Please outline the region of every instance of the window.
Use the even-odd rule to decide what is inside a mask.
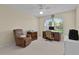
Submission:
[[[46,30],[51,30],[49,28],[50,26],[55,28],[54,29],[53,31],[57,31],[63,33],[63,19],[61,18],[52,18],[54,19],[50,18],[48,20],[47,18],[44,24],[44,26]]]

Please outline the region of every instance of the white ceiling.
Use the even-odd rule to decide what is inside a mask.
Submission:
[[[42,4],[43,8],[44,9],[41,9],[40,8],[39,4],[16,4],[12,5],[8,5],[8,6],[13,8],[16,9],[26,12],[28,12],[35,16],[42,16],[49,15],[57,13],[66,11],[70,10],[75,9],[77,5],[75,4]],[[40,15],[39,11],[40,13],[40,10],[41,10],[45,13],[42,15]]]

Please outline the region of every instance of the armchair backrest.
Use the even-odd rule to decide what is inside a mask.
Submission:
[[[15,39],[19,37],[21,36],[19,35],[23,35],[23,30],[21,29],[15,29],[13,30],[15,38]]]

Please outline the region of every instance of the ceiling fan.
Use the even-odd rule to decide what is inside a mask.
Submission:
[[[45,13],[42,11],[44,10],[50,9],[50,7],[43,4],[40,4],[38,5],[40,10],[40,14],[41,14]]]
[[[39,4],[39,8],[42,9],[51,9],[51,7],[49,6],[44,5],[46,4]]]

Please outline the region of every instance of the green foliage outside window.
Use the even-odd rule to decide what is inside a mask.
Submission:
[[[51,21],[47,24],[50,26],[54,26],[56,29],[53,31],[59,31],[57,32],[63,33],[64,29],[63,31],[63,22],[58,20],[53,21],[55,20]]]

